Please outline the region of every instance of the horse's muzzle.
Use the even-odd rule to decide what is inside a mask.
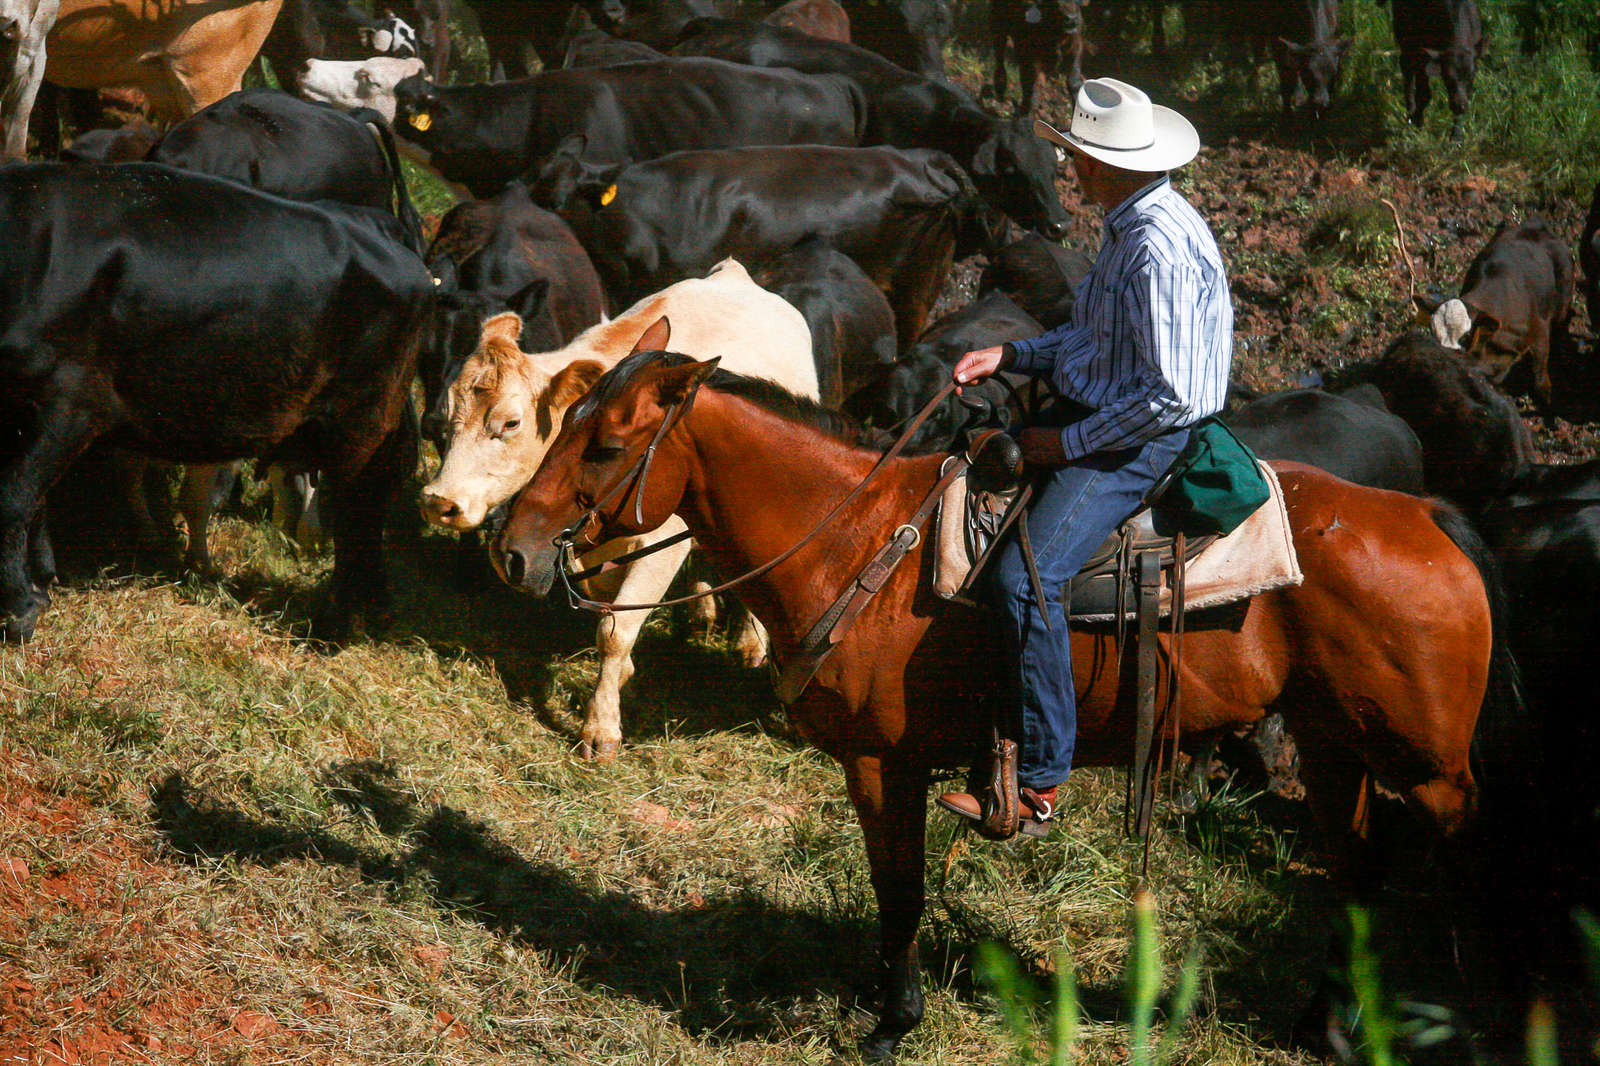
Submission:
[[[543,598],[548,595],[554,585],[561,559],[560,553],[554,545],[532,546],[522,543],[515,543],[503,535],[495,539],[490,549],[492,563],[503,581],[518,591],[536,598]]]

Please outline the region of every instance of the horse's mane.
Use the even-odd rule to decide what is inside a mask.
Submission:
[[[849,445],[884,450],[891,441],[882,431],[862,425],[810,398],[801,396],[769,380],[741,375],[718,368],[701,387],[748,400],[780,417],[806,426]],[[576,421],[585,418],[601,405],[619,396],[639,371],[652,366],[680,366],[697,360],[685,355],[662,351],[642,351],[630,354],[600,378],[588,396],[569,413],[569,420]]]

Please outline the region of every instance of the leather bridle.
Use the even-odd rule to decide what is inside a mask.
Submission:
[[[631,467],[569,526],[556,535],[552,542],[558,550],[557,571],[572,607],[604,615],[625,611],[644,611],[691,602],[732,589],[776,568],[814,540],[849,504],[858,499],[888,463],[901,454],[920,426],[958,386],[951,380],[911,420],[889,449],[880,457],[866,476],[799,540],[777,556],[743,574],[708,589],[675,598],[640,604],[610,604],[586,597],[577,590],[577,583],[667,548],[692,536],[687,530],[588,569],[577,570],[577,536],[592,523],[602,520],[601,510],[615,500],[625,500],[630,492],[635,497],[634,514],[636,524],[643,524],[642,508],[646,482],[656,451],[669,432],[686,416],[701,385],[698,381],[685,397],[672,404],[646,449]]]

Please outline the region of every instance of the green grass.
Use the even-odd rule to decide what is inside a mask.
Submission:
[[[225,583],[85,573],[60,591],[32,646],[0,650],[0,822],[0,858],[26,858],[41,896],[83,890],[100,902],[67,915],[45,902],[0,916],[0,985],[21,974],[41,991],[19,1023],[36,1035],[77,1032],[114,1013],[124,1027],[178,1049],[195,1033],[251,1010],[283,1027],[268,1045],[288,1058],[346,1062],[808,1063],[849,1056],[873,1009],[875,909],[857,828],[834,764],[790,739],[763,672],[742,670],[720,639],[706,640],[686,615],[653,620],[636,654],[640,672],[625,694],[626,754],[608,767],[585,764],[570,753],[594,668],[589,622],[488,589],[466,597],[445,585],[447,541],[428,536],[394,553],[400,625],[391,636],[325,653],[295,638],[328,562],[299,556],[258,523],[225,518],[213,540]],[[1037,970],[1068,944],[1088,1007],[1078,1061],[1098,1062],[1128,1046],[1128,1023],[1103,1005],[1125,966],[1139,847],[1120,837],[1120,774],[1076,775],[1063,828],[1046,843],[998,847],[964,840],[944,877],[953,826],[934,817],[926,946],[930,1019],[907,1043],[908,1062],[988,1063],[1005,1043],[1004,1024],[973,984],[970,951],[979,940],[999,941]],[[1304,1062],[1274,1046],[1317,970],[1324,891],[1301,852],[1242,803],[1212,810],[1205,834],[1167,816],[1150,860],[1167,958],[1203,943],[1207,961],[1197,1019],[1179,1039],[1172,1062]],[[41,824],[23,813],[48,800],[77,811],[73,823]],[[179,994],[200,1004],[170,1017],[161,1007]],[[133,927],[132,947],[111,951],[105,937]]]

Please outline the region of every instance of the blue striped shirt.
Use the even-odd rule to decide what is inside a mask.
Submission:
[[[1061,394],[1093,410],[1090,415],[1063,430],[1062,443],[1068,459],[1135,446],[1166,431],[1188,426],[1223,409],[1231,361],[1233,315],[1225,271],[1215,240],[1203,219],[1163,176],[1106,214],[1104,242],[1093,268],[1076,291],[1073,321],[1034,338],[1012,342],[1018,372],[1047,375]]]

